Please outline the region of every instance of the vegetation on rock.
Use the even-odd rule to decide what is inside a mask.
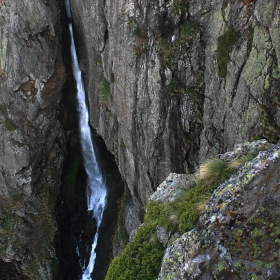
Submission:
[[[176,57],[181,53],[186,51],[186,50],[189,46],[189,42],[196,33],[198,32],[199,28],[199,24],[196,22],[188,20],[184,20],[180,26],[180,36],[174,40],[171,40],[171,41],[167,38],[161,37],[158,41],[158,47],[164,64],[170,67],[172,62],[172,58]]]
[[[233,26],[229,26],[225,33],[221,36],[218,38],[217,53],[217,58],[219,69],[219,73],[218,73],[221,78],[225,78],[227,73],[227,65],[230,59],[230,57],[229,56],[233,48],[233,47],[237,42],[240,36],[240,33],[234,30]]]
[[[252,158],[250,154],[228,162],[218,159],[214,159],[207,162],[201,166],[197,175],[198,180],[196,186],[184,192],[177,201],[169,202],[149,201],[147,205],[147,209],[143,224],[137,232],[134,238],[128,244],[122,253],[121,253],[112,261],[105,280],[124,279],[155,279],[159,272],[164,251],[164,247],[159,241],[156,232],[157,226],[162,226],[168,231],[170,235],[176,232],[183,233],[195,227],[199,218],[201,210],[201,205],[205,205],[206,201],[218,185],[222,182],[240,166],[246,161]]]
[[[137,58],[141,56],[144,52],[148,51],[149,49],[148,41],[147,30],[143,28],[141,28],[137,25],[134,29],[132,33],[132,34],[135,38],[135,40],[134,51]]]
[[[173,279],[184,279],[196,275],[199,280],[210,277],[214,279],[278,279],[280,270],[279,261],[279,219],[277,213],[279,209],[279,161],[280,155],[279,144],[267,146],[269,151],[263,151],[262,145],[266,143],[262,139],[258,144],[262,151],[254,158],[239,168],[237,172],[218,186],[211,197],[207,202],[204,210],[201,214],[198,224],[194,229],[185,233],[168,246],[168,253],[164,257],[161,271],[158,280]],[[238,167],[244,161],[253,156],[249,155],[228,163],[229,168]]]
[[[99,88],[99,95],[101,102],[105,105],[109,102],[111,94],[110,89],[110,84],[106,79],[103,74],[100,76],[98,90]]]
[[[277,123],[274,118],[272,113],[271,112],[272,110],[267,108],[267,107],[262,105],[260,108],[261,116],[260,114],[261,119],[260,132],[262,133],[261,137],[266,139],[271,142],[276,143],[279,139],[279,129]]]
[[[124,280],[131,279],[129,280],[144,279],[155,279],[159,272],[163,255],[163,247],[157,239],[156,232],[156,225],[153,223],[146,223],[140,227],[132,241],[128,243],[126,247],[123,252],[113,259],[105,279],[108,280]]]

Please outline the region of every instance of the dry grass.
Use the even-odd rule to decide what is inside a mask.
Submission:
[[[248,155],[244,155],[237,159],[231,160],[228,164],[228,168],[232,170],[233,171],[235,171],[236,170],[246,162],[254,158],[254,155],[252,154],[246,154]]]
[[[223,176],[228,167],[227,163],[219,159],[214,159],[210,160],[201,165],[198,171],[197,176],[197,177],[199,181],[208,182],[206,181],[211,182],[216,181],[217,178]]]

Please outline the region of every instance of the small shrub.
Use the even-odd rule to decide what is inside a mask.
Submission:
[[[260,108],[260,117],[261,119],[260,130],[262,137],[260,138],[264,138],[266,139],[270,142],[275,143],[279,140],[279,128],[276,121],[274,119],[273,115],[265,106],[261,105]]]
[[[0,114],[4,114],[6,111],[6,106],[4,104],[0,104]]]
[[[147,30],[146,32],[143,28],[142,30],[139,26],[136,26],[133,31],[132,34],[132,35],[137,37],[141,39],[147,39]]]
[[[104,75],[102,75],[100,76],[99,85],[99,96],[102,103],[107,104],[109,100],[111,95],[110,90],[110,83],[105,79]]]
[[[237,42],[240,36],[240,33],[234,30],[234,29],[231,25],[227,30],[224,35],[223,35],[218,38],[217,55],[217,60],[219,69],[218,73],[220,77],[225,78],[227,73],[227,65],[230,59],[229,55],[232,51],[233,47]]]
[[[175,0],[174,3],[175,12],[182,14],[185,14],[186,13],[188,9],[189,3],[190,0]]]
[[[56,278],[58,277],[60,262],[57,258],[55,258],[53,259],[52,270],[55,278]]]
[[[122,197],[118,199],[118,213],[117,224],[117,228],[116,232],[114,236],[114,241],[113,241],[118,247],[122,247],[122,244],[127,244],[129,240],[129,237],[126,230],[125,225],[125,195],[122,196]]]
[[[137,58],[139,58],[143,53],[148,51],[149,49],[149,47],[148,42],[141,42],[139,43],[138,41],[134,47],[134,51]]]

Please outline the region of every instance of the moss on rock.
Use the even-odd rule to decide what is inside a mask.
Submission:
[[[227,65],[230,59],[229,55],[232,51],[233,47],[237,42],[240,36],[240,33],[234,30],[233,26],[229,26],[225,33],[221,36],[218,38],[217,53],[217,58],[219,69],[219,76],[223,78],[225,78],[227,73]]]

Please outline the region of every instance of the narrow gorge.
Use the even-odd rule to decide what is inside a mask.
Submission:
[[[278,0],[94,0],[70,0],[66,6],[63,0],[0,0],[0,279],[64,280],[87,279],[103,280],[140,279],[220,279],[280,279],[280,218],[279,157],[280,113],[280,10]],[[71,32],[78,52],[72,68],[71,45]],[[98,190],[103,194],[99,199],[101,208],[90,199]],[[81,103],[77,100],[77,92],[86,95]]]
[[[87,211],[91,211],[96,223],[96,232],[91,247],[88,264],[85,263],[82,267],[83,272],[82,277],[83,280],[91,279],[90,276],[94,268],[96,257],[96,250],[99,232],[102,221],[103,215],[106,205],[107,195],[107,191],[103,177],[96,157],[91,134],[91,130],[89,124],[89,115],[86,103],[86,99],[84,87],[78,61],[74,39],[72,23],[70,21],[69,25],[69,29],[71,40],[71,49],[72,67],[77,87],[77,94],[79,118],[79,125],[82,154],[85,169],[87,176],[87,187],[86,191],[87,197]],[[68,21],[72,20],[71,8],[68,0],[65,1],[67,17]],[[78,257],[80,257],[80,248],[77,246]]]

